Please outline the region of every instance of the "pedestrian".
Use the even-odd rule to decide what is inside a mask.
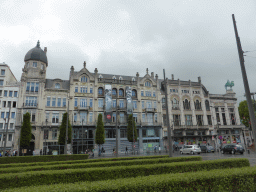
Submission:
[[[13,152],[12,156],[15,156],[15,150],[13,150]]]
[[[35,150],[33,150],[33,156],[35,156]]]
[[[154,148],[154,153],[156,153],[156,145]]]
[[[159,153],[161,153],[161,148],[159,144]]]
[[[113,148],[113,156],[115,153],[115,148]]]
[[[105,152],[103,146],[102,147],[101,152],[104,153]]]
[[[40,149],[40,155],[42,155],[42,149]]]
[[[125,154],[129,155],[128,154],[128,149],[126,145],[126,150]]]

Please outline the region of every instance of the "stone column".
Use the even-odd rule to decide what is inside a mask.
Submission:
[[[142,127],[139,127],[139,152],[140,154],[143,153],[143,145],[142,132]]]
[[[230,119],[228,109],[227,103],[226,102],[224,103],[225,109],[225,113],[227,124],[228,125],[230,125]]]
[[[223,120],[222,116],[221,107],[218,107],[219,114],[220,120],[221,125],[223,125]]]

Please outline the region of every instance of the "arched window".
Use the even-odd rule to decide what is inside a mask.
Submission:
[[[103,88],[99,87],[101,88],[98,88],[98,95],[101,96],[103,95]]]
[[[179,102],[175,97],[172,101],[173,108],[174,110],[178,110],[179,108]]]
[[[151,83],[148,81],[146,81],[145,84],[145,86],[150,87],[151,87]]]
[[[56,83],[55,86],[56,89],[60,89],[60,84],[58,83]]]
[[[137,92],[134,88],[132,91],[132,97],[137,97]]]
[[[123,97],[124,95],[124,90],[123,89],[119,89],[119,96]]]
[[[195,103],[195,108],[196,110],[200,110],[201,108],[201,102],[198,101],[200,100],[196,100]]]
[[[190,110],[190,103],[186,98],[183,102],[184,110]]]
[[[117,95],[117,89],[113,88],[112,91],[112,95],[115,96]]]
[[[207,99],[205,102],[206,110],[209,111],[210,111],[210,107],[209,102]]]
[[[81,78],[81,82],[87,82],[87,77],[86,76],[82,76]]]

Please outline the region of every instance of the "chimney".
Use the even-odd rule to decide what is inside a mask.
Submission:
[[[174,74],[170,75],[172,76],[172,80],[174,80]]]
[[[139,73],[137,71],[136,76],[137,77],[139,77]]]
[[[47,47],[44,47],[44,51],[46,55],[47,53]]]
[[[73,74],[74,70],[74,66],[71,66],[71,71]]]
[[[151,76],[154,80],[154,72],[151,72]]]
[[[156,73],[155,77],[157,83],[158,80],[158,75]]]
[[[201,77],[199,75],[198,80],[198,82],[201,83]]]
[[[95,75],[97,75],[98,71],[96,67],[94,71]]]

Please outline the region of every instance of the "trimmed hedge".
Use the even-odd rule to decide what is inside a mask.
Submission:
[[[128,191],[126,192],[135,191],[177,191],[175,192],[184,191],[212,191],[216,192],[221,191],[234,191],[238,192],[251,191],[256,191],[256,167],[243,167],[245,168],[223,169],[186,173],[154,175],[145,177],[128,178],[124,179],[111,180],[92,182],[83,182],[64,184],[48,185],[28,187],[24,187],[12,189],[8,189],[9,192],[35,192],[33,191],[42,192],[46,191],[49,192],[60,192],[64,191],[69,192],[84,191],[82,192],[120,191]]]
[[[202,161],[202,157],[198,156],[199,157],[182,157],[168,158],[148,159],[141,159],[130,161],[125,160],[123,161],[117,161],[113,162],[113,161],[102,162],[86,163],[66,164],[58,165],[51,165],[43,166],[45,165],[38,166],[22,167],[6,168],[0,169],[0,173],[14,173],[32,171],[54,170],[70,169],[74,169],[103,167],[121,166],[140,165],[153,164],[170,163],[175,162]]]
[[[170,156],[164,155],[160,156],[147,156],[129,157],[111,158],[95,159],[77,160],[63,161],[59,161],[43,162],[25,163],[20,163],[4,164],[0,164],[0,168],[18,167],[33,166],[37,166],[42,165],[46,166],[47,165],[66,164],[84,163],[102,162],[111,161],[118,161],[129,160],[144,159],[148,159],[165,158]],[[14,158],[16,158],[15,156]]]
[[[248,159],[240,159],[226,159],[216,160],[202,161],[192,162],[170,163],[163,164],[143,165],[124,166],[118,167],[96,168],[80,169],[76,169],[62,170],[33,172],[19,173],[14,173],[4,174],[0,175],[0,188],[2,189],[18,187],[27,186],[32,186],[48,184],[67,183],[72,183],[82,181],[96,181],[113,179],[133,177],[154,175],[168,173],[190,172],[206,170],[218,169],[240,167],[250,166]]]
[[[53,155],[35,156],[24,156],[8,157],[0,158],[0,164],[18,163],[22,163],[37,162],[42,162],[59,161],[77,160],[81,160],[88,159],[89,155],[87,154],[76,154],[74,155]],[[7,165],[2,165],[5,166]]]

